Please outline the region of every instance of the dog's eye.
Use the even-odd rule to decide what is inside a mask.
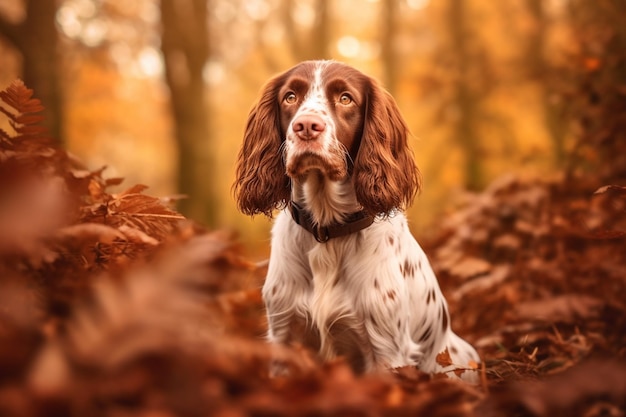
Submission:
[[[352,97],[348,94],[347,93],[343,93],[340,97],[339,99],[339,103],[343,105],[348,105],[352,103],[353,101]]]
[[[297,100],[295,93],[291,92],[290,92],[286,94],[284,98],[284,102],[288,104],[294,104]]]

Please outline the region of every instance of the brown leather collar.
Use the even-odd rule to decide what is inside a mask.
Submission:
[[[321,227],[313,222],[310,212],[300,206],[296,203],[292,201],[290,207],[293,220],[299,225],[312,234],[319,243],[324,243],[333,238],[348,235],[362,230],[370,226],[374,221],[374,217],[368,214],[364,211],[355,212],[348,215],[343,223],[334,223],[327,226]]]

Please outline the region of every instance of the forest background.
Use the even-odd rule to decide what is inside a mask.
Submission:
[[[0,0],[0,416],[216,415],[495,416],[623,416],[626,411],[626,105],[626,5],[623,0],[389,0],[367,1],[341,0],[136,0]],[[409,212],[412,227],[428,256],[450,307],[452,326],[481,354],[480,385],[472,386],[406,366],[384,374],[354,375],[341,358],[325,364],[298,344],[271,348],[263,339],[267,326],[260,289],[266,273],[270,221],[238,214],[229,189],[248,111],[268,77],[306,58],[335,58],[347,62],[380,79],[395,96],[414,135],[411,142],[425,180],[424,191]],[[270,379],[267,370],[276,359],[289,368],[289,375]],[[178,202],[185,217],[170,206],[180,193],[189,197]],[[451,364],[445,350],[436,357],[439,364]],[[456,364],[455,375],[468,370]]]
[[[565,156],[576,150],[577,121],[569,117],[575,85],[568,83],[581,72],[594,72],[603,64],[602,51],[584,50],[605,35],[598,31],[591,39],[581,39],[579,29],[586,16],[600,15],[600,20],[615,17],[602,12],[607,1],[591,2],[572,0],[517,0],[498,2],[479,0],[303,0],[136,0],[78,0],[48,1],[0,0],[0,88],[21,76],[46,106],[46,122],[54,138],[94,170],[106,165],[105,177],[126,177],[126,184],[146,183],[154,196],[187,195],[179,207],[182,213],[210,227],[235,229],[251,251],[266,252],[270,223],[263,218],[250,219],[237,212],[230,190],[234,163],[248,113],[266,79],[302,60],[324,58],[342,60],[381,80],[396,99],[413,134],[412,145],[425,181],[424,190],[409,214],[414,231],[421,235],[465,190],[478,191],[503,172],[542,177],[564,172]]]

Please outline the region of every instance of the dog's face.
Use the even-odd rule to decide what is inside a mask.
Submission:
[[[297,66],[292,70],[278,92],[281,130],[285,138],[284,147],[286,172],[293,180],[302,177],[312,170],[317,170],[332,180],[343,180],[348,175],[351,164],[357,154],[363,129],[366,106],[366,96],[368,89],[367,78],[355,69],[339,63],[325,61],[320,63],[304,63]]]
[[[294,181],[301,181],[314,170],[329,180],[350,183],[360,206],[371,215],[385,215],[409,205],[420,186],[419,174],[408,144],[408,129],[393,98],[373,79],[350,66],[333,61],[305,61],[271,79],[265,86],[258,101],[251,110],[237,164],[234,189],[240,210],[248,214],[262,213],[271,216],[273,210],[285,207],[291,198],[291,187]]]

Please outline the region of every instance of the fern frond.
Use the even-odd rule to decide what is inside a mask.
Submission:
[[[26,87],[22,80],[17,79],[10,84],[5,90],[0,91],[0,112],[6,116],[9,120],[10,125],[16,134],[12,136],[5,131],[0,131],[0,137],[3,141],[16,143],[28,139],[31,141],[36,139],[43,140],[48,140],[46,135],[47,129],[39,124],[45,119],[40,113],[44,110],[44,107],[39,99],[33,97],[34,91]]]
[[[26,114],[39,113],[44,110],[44,107],[39,99],[33,97],[34,91],[26,87],[22,80],[18,79],[10,84],[6,89],[0,92],[0,99],[10,106],[16,111],[21,114]]]
[[[108,194],[105,189],[107,185],[102,182],[99,173],[92,178],[90,189],[92,204],[82,207],[81,222],[99,222],[115,228],[126,227],[137,230],[158,241],[162,241],[175,230],[177,225],[186,218],[168,206],[162,199],[146,195],[142,193],[147,187],[143,185],[136,185],[119,194]]]

